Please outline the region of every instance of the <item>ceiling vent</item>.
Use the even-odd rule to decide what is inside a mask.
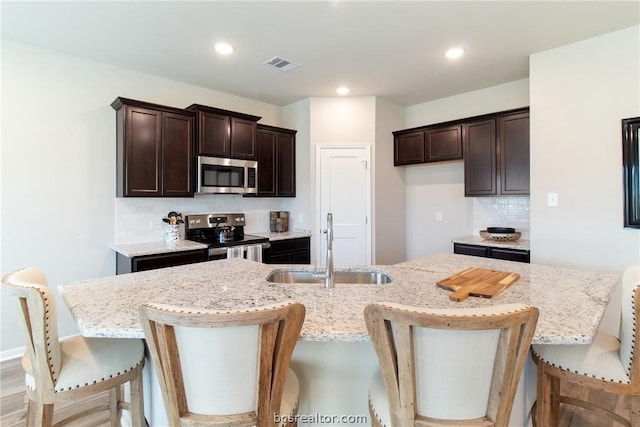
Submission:
[[[298,67],[299,65],[280,57],[275,56],[263,64],[274,67],[282,71],[288,72]]]

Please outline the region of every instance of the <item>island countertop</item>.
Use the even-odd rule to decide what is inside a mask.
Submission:
[[[148,302],[222,310],[239,309],[293,300],[302,302],[308,309],[300,340],[315,341],[364,341],[369,339],[363,317],[363,310],[368,303],[385,301],[436,308],[477,307],[518,302],[535,306],[540,309],[540,316],[533,343],[566,344],[589,344],[594,335],[618,278],[614,275],[559,267],[481,258],[454,254],[437,254],[389,266],[355,267],[342,268],[338,265],[335,270],[354,270],[371,269],[389,274],[393,280],[390,284],[338,284],[331,291],[318,284],[274,284],[266,281],[267,274],[276,268],[305,269],[312,270],[312,266],[283,266],[263,264],[238,258],[206,262],[75,282],[58,286],[63,298],[77,322],[82,335],[89,337],[144,338],[138,319],[137,307]],[[470,267],[478,267],[519,273],[521,277],[505,291],[492,299],[471,297],[459,303],[448,299],[450,292],[436,286],[437,281]]]

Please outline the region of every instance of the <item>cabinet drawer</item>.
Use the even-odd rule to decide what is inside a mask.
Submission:
[[[454,243],[454,253],[459,254],[498,259],[521,262],[528,263],[530,262],[530,251],[526,250],[492,247],[477,245]]]
[[[529,263],[530,261],[530,252],[525,250],[508,249],[496,248],[491,248],[491,257],[493,258],[513,261]]]
[[[130,257],[128,257],[121,254],[117,254],[117,259],[116,274],[122,274],[168,267],[188,264],[205,261],[207,260],[206,250],[195,250],[167,253]]]
[[[454,243],[454,253],[459,254],[477,256],[484,257],[488,257],[488,249],[487,247],[472,245]]]

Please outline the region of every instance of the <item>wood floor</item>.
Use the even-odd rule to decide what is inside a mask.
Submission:
[[[24,376],[19,358],[0,363],[0,426],[5,427],[25,426],[25,411]],[[608,393],[592,391],[575,385],[570,385],[564,389],[564,392],[574,397],[587,398],[594,403],[603,404],[610,408],[616,407],[616,412],[628,418],[628,410],[625,397]],[[561,409],[561,417],[559,427],[618,427],[619,425],[588,414],[576,408],[568,408],[563,405]],[[64,405],[56,406],[54,416],[54,422],[74,412],[74,408],[89,405],[108,402],[108,393],[104,392],[94,397],[77,402],[73,405]],[[78,421],[70,425],[76,427],[101,427],[110,425],[107,412],[103,412],[90,418]]]

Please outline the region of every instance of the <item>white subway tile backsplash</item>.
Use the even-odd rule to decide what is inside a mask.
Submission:
[[[484,229],[488,226],[494,226],[513,227],[522,232],[524,237],[528,235],[530,228],[530,201],[529,197],[478,197],[473,199],[473,233],[477,234],[480,230]]]
[[[160,241],[164,240],[164,223],[162,219],[171,211],[175,211],[184,215],[212,213],[245,213],[247,224],[245,232],[264,232],[269,230],[269,212],[273,210],[282,210],[282,200],[272,198],[244,198],[239,195],[202,195],[191,198],[116,198],[115,209],[116,226],[115,245]],[[184,237],[184,227],[180,230]]]

